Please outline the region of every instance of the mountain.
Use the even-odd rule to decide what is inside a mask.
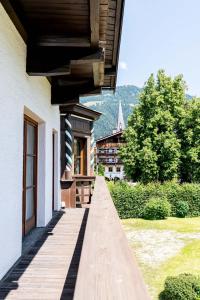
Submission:
[[[95,131],[95,139],[97,139],[105,136],[111,134],[117,125],[117,121],[119,102],[121,100],[123,112],[124,120],[127,126],[128,117],[134,109],[134,106],[138,104],[138,99],[139,93],[143,90],[133,85],[127,85],[125,86],[118,86],[115,93],[108,91],[103,91],[101,95],[81,98],[81,103],[92,109],[93,109],[102,113],[101,118],[96,122],[94,126]],[[189,95],[185,95],[188,100],[191,100],[193,97]]]
[[[131,85],[121,86],[117,87],[115,93],[108,91],[103,91],[101,95],[81,98],[81,103],[92,109],[96,110],[102,113],[101,117],[95,124],[95,139],[108,135],[112,133],[113,129],[115,129],[117,125],[117,120],[119,101],[121,100],[124,118],[126,125],[127,123],[128,117],[131,113],[134,107],[138,102],[138,96],[141,90],[141,89],[135,86]]]

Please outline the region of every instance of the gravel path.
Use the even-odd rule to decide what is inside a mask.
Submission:
[[[186,244],[188,240],[195,239],[200,239],[200,233],[179,233],[175,231],[163,230],[152,230],[136,230],[126,231],[126,233],[129,243],[134,245],[136,255],[141,262],[155,268],[164,262],[177,254]]]

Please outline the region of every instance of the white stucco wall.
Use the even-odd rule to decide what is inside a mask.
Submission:
[[[116,165],[112,165],[108,166],[105,166],[105,170],[104,175],[105,177],[110,179],[119,178],[121,180],[123,180],[125,175],[124,172],[124,167],[123,165],[119,165],[115,166]],[[120,167],[120,172],[117,172],[117,167]],[[112,172],[109,171],[109,167],[112,167]]]
[[[50,99],[50,85],[46,78],[40,77],[31,77],[26,74],[26,46],[24,42],[6,13],[0,3],[0,278],[4,275],[21,254],[22,236],[22,187],[23,165],[23,125],[24,113],[26,113],[39,122],[39,135],[38,190],[38,215],[37,226],[45,226],[51,218],[52,214],[52,131],[60,132],[60,128],[59,111],[58,107],[51,106]],[[59,174],[59,147],[60,143],[58,134],[56,139],[57,147],[55,152],[57,156],[55,161],[58,165],[56,176],[57,181],[55,184],[56,192],[56,208],[59,209],[60,205]]]

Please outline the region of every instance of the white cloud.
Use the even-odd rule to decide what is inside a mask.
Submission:
[[[124,61],[120,61],[119,64],[119,68],[123,70],[127,70],[128,68],[128,66],[126,62]]]

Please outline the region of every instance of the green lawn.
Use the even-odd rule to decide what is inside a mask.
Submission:
[[[200,275],[200,217],[196,218],[185,218],[187,219],[170,218],[166,220],[156,221],[149,221],[141,219],[134,219],[122,220],[122,223],[127,235],[130,244],[137,258],[146,283],[153,300],[158,300],[158,294],[162,291],[164,282],[167,276],[171,275],[173,276],[182,273],[191,273]]]

